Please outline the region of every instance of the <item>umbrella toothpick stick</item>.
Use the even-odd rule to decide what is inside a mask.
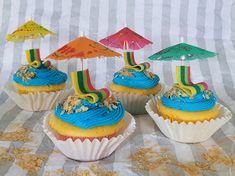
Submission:
[[[83,59],[81,59],[81,63],[82,69],[82,71],[84,67],[83,66]]]
[[[181,59],[181,65],[184,65],[185,56],[181,56],[180,61]],[[184,41],[184,37],[182,35],[180,38],[180,43],[183,43]]]
[[[184,65],[185,56],[181,56],[181,65]]]

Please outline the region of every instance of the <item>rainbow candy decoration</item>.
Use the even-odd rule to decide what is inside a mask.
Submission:
[[[138,72],[140,72],[149,68],[150,66],[151,65],[147,62],[145,62],[140,64],[136,64],[134,56],[134,52],[124,52],[124,57],[125,65],[129,68],[134,70]]]
[[[108,89],[104,88],[97,90],[92,86],[90,78],[88,69],[84,70],[75,72],[72,72],[72,81],[74,88],[74,89],[78,96],[82,99],[86,99],[91,103],[95,103],[99,101],[103,101],[105,99],[109,97],[110,93]]]
[[[38,49],[29,49],[31,50],[26,50],[25,52],[26,54],[26,58],[29,65],[35,68],[39,68],[43,66],[43,67],[47,67],[51,66],[51,62],[49,61],[47,61],[43,63],[40,58],[40,50]]]
[[[203,92],[203,91],[208,89],[208,85],[204,82],[201,82],[196,84],[192,83],[190,75],[190,66],[178,66],[177,65],[176,70],[177,82],[179,83],[174,86],[181,88],[179,89],[182,89],[190,96],[196,95],[198,93]]]

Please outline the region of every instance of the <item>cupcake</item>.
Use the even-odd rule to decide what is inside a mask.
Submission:
[[[91,84],[88,69],[83,71],[75,72],[72,73],[72,79],[74,88],[76,95],[69,96],[54,107],[53,112],[45,117],[44,130],[46,133],[60,150],[67,156],[73,159],[86,161],[97,160],[105,157],[111,154],[125,138],[133,132],[135,128],[135,123],[130,114],[126,112],[122,104],[112,96],[109,96],[109,91],[105,89],[96,90]]]
[[[113,98],[115,97],[110,97],[102,102],[92,103],[85,99],[81,99],[77,95],[73,96],[69,96],[66,100],[54,107],[53,113],[50,115],[49,126],[53,131],[57,139],[66,141],[69,137],[74,141],[77,139],[83,141],[88,138],[91,142],[95,139],[101,140],[104,138],[110,139],[118,134],[122,130],[126,123],[124,117],[125,111],[121,103]]]
[[[212,135],[225,123],[231,118],[231,113],[228,109],[221,105],[216,102],[216,98],[212,91],[208,89],[207,84],[203,82],[201,83],[193,84],[190,78],[190,67],[182,66],[177,66],[176,70],[177,76],[177,83],[168,91],[161,97],[156,100],[154,98],[147,103],[146,108],[148,112],[153,119],[157,124],[162,132],[168,137],[177,141],[182,142],[190,143],[201,142],[206,140]]]
[[[9,83],[9,84],[5,86],[5,90],[12,99],[22,108],[31,111],[50,110],[57,98],[63,94],[65,90],[67,77],[66,73],[64,73],[56,69],[49,61],[43,62],[41,61],[39,53],[39,49],[32,49],[30,50],[26,50],[26,56],[28,64],[20,66],[20,67],[13,76],[13,83]]]
[[[20,94],[24,94],[38,92],[54,92],[59,91],[65,88],[65,83],[67,79],[67,75],[64,73],[58,70],[52,65],[51,65],[49,61],[47,61],[43,63],[40,58],[39,51],[39,49],[32,49],[30,50],[26,50],[26,56],[28,64],[29,65],[22,65],[13,76],[13,81],[16,88],[19,92]]]
[[[208,90],[198,93],[195,95],[191,96],[185,93],[184,90],[180,89],[176,84],[173,88],[166,92],[157,103],[157,109],[160,115],[172,121],[183,122],[194,122],[208,120],[208,121],[215,118],[219,115],[219,108],[217,104],[216,106],[216,99],[212,91]]]
[[[124,58],[125,64],[126,66],[119,71],[114,74],[114,77],[111,84],[110,83],[110,88],[116,98],[120,100],[123,104],[127,111],[134,114],[142,114],[146,113],[145,109],[144,107],[146,103],[152,95],[156,95],[162,88],[161,84],[159,84],[160,79],[157,75],[146,70],[151,66],[147,62],[140,64],[136,64],[134,58],[134,53],[132,52],[125,52],[124,54]]]

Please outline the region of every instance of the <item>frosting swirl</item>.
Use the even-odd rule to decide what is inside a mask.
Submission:
[[[48,67],[36,68],[32,67],[28,65],[23,65],[25,66],[21,66],[19,70],[13,75],[13,80],[17,83],[26,86],[46,86],[60,84],[65,83],[67,79],[67,75],[65,73],[58,70],[52,67],[46,68]]]
[[[100,102],[93,104],[86,100],[79,99],[78,97],[74,96],[75,97],[70,96],[65,101],[54,108],[54,113],[59,119],[72,125],[81,128],[86,128],[84,129],[92,128],[100,126],[108,126],[113,125],[117,123],[122,120],[123,116],[124,118],[125,111],[122,104],[118,101],[112,102],[109,99],[111,98],[106,99],[103,103]]]
[[[154,87],[158,84],[160,79],[159,78],[158,76],[152,73],[145,70],[140,72],[134,70],[129,68],[124,67],[118,72],[117,72],[114,74],[113,83],[127,87],[141,89],[149,89]]]
[[[208,90],[202,92],[195,95],[196,96],[191,96],[179,95],[179,93],[172,93],[173,90],[168,91],[165,95],[161,97],[161,101],[164,106],[175,109],[184,111],[195,112],[199,111],[208,110],[212,109],[215,105],[216,103],[216,99],[212,92]]]

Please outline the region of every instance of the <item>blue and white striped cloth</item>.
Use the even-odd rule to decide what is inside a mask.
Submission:
[[[217,57],[201,61],[196,60],[189,63],[192,68],[192,78],[194,82],[205,81],[216,94],[219,102],[223,104],[235,114],[235,0],[229,0],[122,0],[54,0],[0,0],[0,84],[1,88],[11,78],[12,74],[22,64],[26,63],[24,50],[31,48],[31,41],[12,43],[5,40],[7,34],[12,32],[20,25],[30,19],[57,33],[57,37],[52,38],[48,37],[34,41],[34,46],[41,48],[41,57],[45,56],[82,34],[97,41],[127,26],[154,42],[154,44],[136,52],[136,61],[139,63],[147,60],[147,57],[161,49],[180,42],[182,36],[185,42],[219,53]],[[235,122],[234,118],[214,134],[208,141],[194,145],[182,144],[167,139],[159,130],[148,115],[137,117],[137,129],[134,135],[109,157],[97,162],[104,168],[117,171],[122,175],[134,176],[141,175],[156,175],[156,173],[148,172],[140,173],[133,171],[134,163],[128,160],[128,156],[138,148],[146,146],[149,141],[153,141],[161,146],[169,148],[179,161],[184,162],[198,161],[200,153],[215,145],[221,148],[225,154],[235,158],[235,141],[228,137],[235,135]],[[49,157],[37,175],[45,175],[50,171],[63,168],[65,175],[76,168],[87,168],[89,164],[75,161],[68,159],[60,153],[54,152],[54,145],[42,131],[42,118],[46,112],[28,112],[21,110],[0,88],[0,131],[14,131],[21,127],[30,128],[33,141],[24,143],[0,141],[0,146],[4,147],[17,146],[31,147],[34,153],[39,154],[46,151]],[[109,59],[93,59],[85,62],[85,67],[89,68],[93,84],[98,88],[108,85],[112,78],[113,73],[123,66],[123,59]],[[151,71],[159,75],[162,83],[170,86],[175,80],[175,66],[180,63],[174,62],[155,62],[147,61],[151,63]],[[0,175],[10,176],[14,175],[21,176],[28,175],[27,171],[20,168],[13,162],[8,162],[0,165]],[[82,68],[79,60],[55,62],[59,69],[68,73]],[[208,175],[235,175],[235,170],[218,168],[217,173],[201,173]],[[180,169],[171,168],[175,176],[187,174]]]

